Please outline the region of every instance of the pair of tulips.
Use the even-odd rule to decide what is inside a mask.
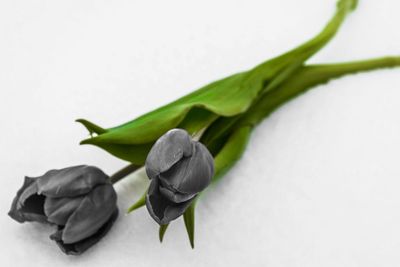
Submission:
[[[310,65],[305,62],[328,43],[338,30],[347,15],[356,8],[357,0],[338,0],[335,14],[323,30],[312,39],[292,50],[269,60],[247,71],[238,73],[212,83],[194,92],[127,123],[113,128],[106,129],[86,120],[78,120],[95,136],[82,141],[81,144],[95,145],[115,156],[138,166],[145,166],[147,174],[151,181],[150,186],[144,197],[131,207],[130,211],[145,204],[152,218],[160,225],[160,240],[169,222],[184,214],[185,226],[193,247],[194,219],[194,203],[199,193],[236,163],[245,149],[253,128],[278,107],[313,87],[344,75],[381,68],[400,66],[400,57],[386,57],[362,61],[343,63]],[[51,236],[66,254],[80,254],[100,239],[110,229],[118,214],[116,194],[108,176],[96,167],[84,166],[76,166],[59,170],[53,170],[40,177],[34,178],[25,178],[24,184],[15,197],[9,215],[19,222],[34,221],[56,225],[58,230]],[[193,141],[192,136],[203,132],[199,141]]]
[[[23,185],[14,199],[9,215],[18,222],[33,221],[55,225],[58,230],[49,237],[55,241],[66,254],[80,254],[101,239],[109,230],[118,216],[117,195],[109,178],[104,172],[97,167],[82,165],[56,170],[50,170],[42,176],[34,178],[26,177]],[[181,216],[194,200],[197,194],[209,185],[214,171],[213,158],[205,146],[198,141],[194,141],[188,133],[181,129],[174,129],[169,131],[158,140],[151,149],[146,161],[146,172],[151,181],[146,197],[146,206],[152,218],[162,226]]]

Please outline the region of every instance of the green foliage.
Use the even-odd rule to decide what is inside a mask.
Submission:
[[[239,118],[235,120],[235,125],[232,127],[254,126],[261,122],[265,118],[279,107],[298,95],[306,92],[316,86],[329,82],[330,80],[338,78],[345,75],[385,68],[391,68],[400,66],[400,57],[383,57],[379,58],[345,63],[325,64],[303,66],[296,71],[292,76],[283,83],[275,90],[265,95],[244,114]]]
[[[212,182],[214,183],[220,179],[240,158],[246,148],[252,129],[266,117],[282,105],[286,103],[291,99],[301,94],[318,85],[326,83],[332,79],[359,72],[383,68],[387,68],[400,66],[400,57],[384,57],[380,58],[347,63],[327,64],[313,65],[301,67],[292,77],[280,85],[277,89],[265,95],[246,112],[243,116],[236,118],[225,118],[225,124],[218,123],[218,125],[227,125],[231,126],[223,129],[231,133],[224,140],[222,148],[215,155],[215,175]],[[192,205],[185,213],[184,218],[186,228],[190,242],[194,247],[194,213],[195,205]],[[145,194],[141,199],[128,210],[132,211],[144,205]],[[160,240],[164,235],[167,227],[160,227]],[[211,145],[215,141],[220,139],[207,139],[203,142]]]
[[[173,128],[184,128],[191,134],[196,134],[205,129],[200,141],[205,144],[214,157],[215,169],[215,175],[212,182],[216,182],[239,160],[246,148],[249,138],[254,127],[275,110],[288,101],[314,87],[344,75],[381,68],[400,66],[400,57],[388,57],[348,63],[317,65],[305,65],[306,61],[327,44],[336,33],[348,13],[357,6],[357,0],[338,0],[336,13],[322,31],[310,40],[290,51],[267,61],[249,70],[235,74],[207,85],[179,99],[152,111],[124,124],[111,128],[106,129],[84,119],[76,120],[87,128],[91,136],[80,143],[98,146],[118,158],[129,161],[137,165],[143,165],[150,149],[156,140],[167,131]],[[192,204],[185,212],[183,216],[190,243],[194,248],[195,205],[198,196]],[[145,193],[136,203],[129,208],[128,213],[145,205]],[[159,237],[161,243],[168,225],[161,225],[159,231]]]
[[[245,113],[260,96],[274,89],[287,79],[309,58],[323,47],[335,34],[347,14],[354,6],[354,0],[340,0],[338,4],[336,14],[321,32],[312,39],[300,46],[282,55],[265,62],[248,71],[242,72],[214,82],[175,101],[137,118],[129,122],[113,128],[105,129],[84,119],[76,120],[85,126],[91,134],[95,133],[98,135],[82,141],[81,144],[90,144],[95,145],[122,159],[139,165],[144,163],[147,153],[155,141],[167,131],[173,128],[183,128],[193,134],[208,126],[219,117],[230,117]]]

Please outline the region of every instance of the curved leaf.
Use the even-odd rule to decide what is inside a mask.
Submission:
[[[328,82],[332,79],[351,74],[378,69],[396,67],[400,66],[400,57],[384,57],[374,59],[345,63],[328,64],[312,65],[303,67],[284,83],[276,90],[264,96],[250,109],[240,118],[235,120],[234,130],[228,138],[223,143],[223,149],[215,154],[215,174],[213,181],[218,180],[240,157],[246,146],[253,127],[283,104],[287,102],[291,99],[307,91],[313,87]],[[203,140],[204,135],[200,141],[208,146],[213,146],[213,141],[218,140],[212,138]],[[144,197],[137,202],[142,206]],[[136,203],[129,210],[134,210],[137,205]],[[214,132],[209,135],[216,134],[220,132]]]
[[[400,66],[400,57],[386,57],[380,58],[348,63],[317,65],[303,67],[290,79],[281,85],[280,90],[273,91],[266,95],[254,106],[239,120],[233,120],[238,123],[233,129],[231,134],[226,140],[222,148],[217,154],[215,158],[215,175],[212,182],[215,183],[239,160],[246,148],[252,129],[262,120],[283,104],[293,98],[317,85],[325,83],[332,79],[359,72],[383,68],[387,68]],[[188,233],[189,239],[193,248],[194,242],[194,219],[195,205],[193,204],[184,215],[186,229]],[[213,139],[214,142],[219,139]]]
[[[236,128],[245,125],[249,125],[253,126],[257,124],[281,105],[300,94],[305,92],[315,86],[326,83],[333,79],[346,75],[383,68],[387,68],[400,66],[400,57],[384,57],[380,58],[344,63],[326,64],[303,66],[299,69],[276,89],[262,96],[246,113],[233,117],[221,117],[211,124],[202,136],[201,141],[209,146],[212,151],[226,135],[230,133],[232,128]]]
[[[269,93],[264,96],[247,111],[236,123],[235,127],[250,126],[254,126],[261,122],[265,118],[279,107],[298,95],[306,92],[314,87],[328,82],[333,79],[346,75],[362,72],[385,68],[400,67],[400,57],[383,57],[379,58],[344,63],[324,64],[305,66],[301,68],[281,85],[278,89]]]
[[[152,143],[168,130],[178,127],[186,129],[192,134],[197,132],[206,127],[220,116],[229,117],[244,113],[260,95],[276,88],[296,71],[310,57],[323,47],[335,34],[347,14],[355,5],[355,0],[339,0],[337,7],[337,11],[335,15],[322,31],[314,38],[289,52],[267,61],[248,71],[236,74],[210,84],[173,102],[137,118],[137,119],[113,128],[105,129],[90,122],[82,119],[78,120],[92,133],[97,133],[97,136],[82,141],[81,144],[91,144],[99,146],[117,157],[139,164],[144,162],[145,155]],[[136,155],[132,155],[136,150],[141,151]]]

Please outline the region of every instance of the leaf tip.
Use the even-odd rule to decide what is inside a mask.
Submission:
[[[92,139],[93,138],[87,138],[89,139],[85,139],[79,142],[80,146],[81,145],[93,144]]]
[[[133,205],[128,208],[127,213],[129,213],[142,207],[145,205],[146,197],[147,189],[140,199],[136,201],[137,202],[133,204]]]
[[[186,211],[183,216],[184,220],[184,222],[187,233],[190,243],[192,249],[194,249],[194,236],[195,220],[194,216],[195,208],[195,202],[192,203]]]
[[[159,239],[160,243],[162,243],[164,238],[165,233],[169,225],[170,224],[166,224],[164,225],[160,225],[159,232]]]
[[[136,203],[127,209],[127,214],[128,214],[142,207],[144,205],[140,203]]]
[[[75,122],[77,122],[81,124],[88,130],[90,134],[94,133],[99,134],[105,133],[106,131],[107,130],[85,119],[80,118],[75,120]]]

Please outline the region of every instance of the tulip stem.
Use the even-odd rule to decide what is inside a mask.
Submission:
[[[134,164],[131,164],[127,166],[118,171],[111,176],[110,175],[110,180],[113,185],[122,179],[135,171],[139,168],[142,167]]]

